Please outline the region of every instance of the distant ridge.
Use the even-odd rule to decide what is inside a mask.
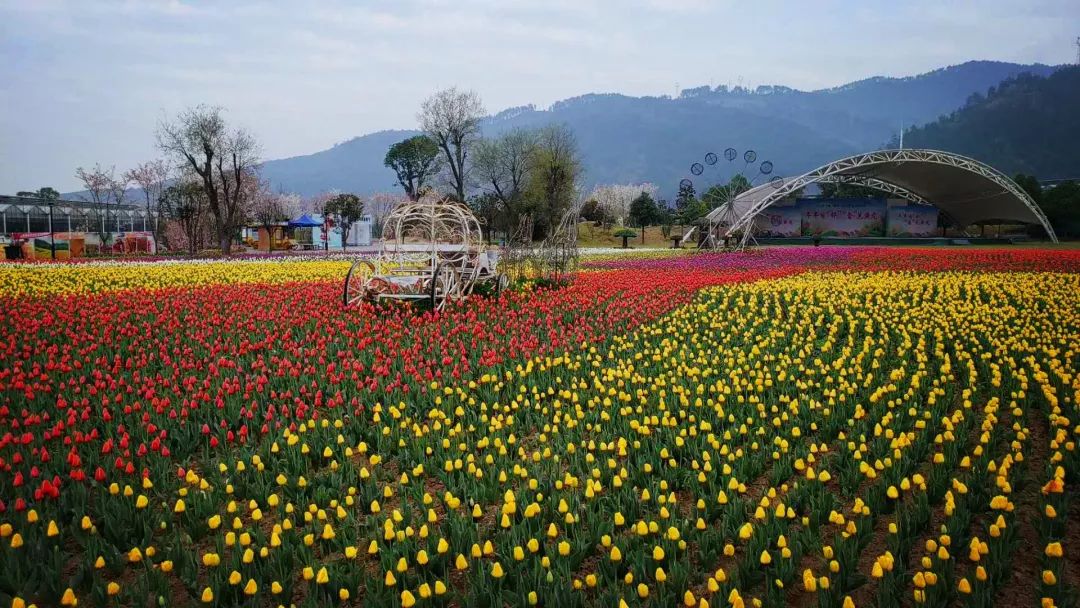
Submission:
[[[1009,174],[1024,173],[1044,179],[1080,177],[1080,96],[1080,67],[1066,67],[1044,78],[1033,75],[1023,75],[1007,80],[990,90],[987,95],[973,96],[965,106],[938,120],[905,133],[905,144],[947,150],[978,158]]]
[[[528,105],[505,109],[486,119],[482,129],[487,136],[510,129],[564,123],[574,130],[583,156],[585,187],[603,183],[652,182],[658,185],[662,196],[673,197],[679,179],[688,175],[688,166],[709,151],[756,149],[761,159],[773,160],[778,175],[799,174],[838,157],[881,147],[897,134],[901,126],[928,123],[963,106],[975,94],[982,94],[1003,80],[1025,73],[1048,77],[1058,67],[983,61],[973,61],[906,78],[874,77],[827,89],[801,91],[779,85],[761,86],[754,89],[705,86],[685,89],[677,96],[635,97],[612,93],[590,93],[555,102],[547,110]],[[263,171],[277,189],[308,196],[335,189],[363,194],[397,190],[393,173],[382,165],[388,146],[418,132],[411,130],[386,130],[358,136],[316,153],[267,161]]]

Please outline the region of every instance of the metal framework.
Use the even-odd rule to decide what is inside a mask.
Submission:
[[[557,282],[573,276],[577,270],[580,259],[580,253],[578,247],[578,224],[585,199],[579,195],[565,211],[556,225],[538,247],[532,242],[534,219],[531,214],[523,214],[519,219],[517,228],[512,232],[500,258],[500,271],[506,274],[510,280],[515,281],[541,278]]]
[[[894,195],[917,204],[932,206],[933,204],[915,192],[892,183],[886,182],[876,178],[860,176],[837,175],[833,175],[817,180],[820,183],[838,183],[869,187],[890,194]]]
[[[783,179],[773,175],[774,163],[768,160],[759,162],[758,152],[749,148],[740,155],[734,147],[728,147],[722,152],[722,157],[734,171],[726,179],[724,184],[716,183],[702,193],[702,201],[716,205],[715,209],[688,231],[684,235],[680,243],[685,243],[701,230],[703,235],[699,242],[699,248],[711,249],[723,247],[727,249],[734,243],[737,249],[754,240],[752,234],[742,244],[727,231],[721,239],[721,233],[740,218],[735,204],[739,197],[769,186],[776,187]],[[690,174],[701,177],[709,167],[724,167],[719,161],[721,156],[709,151],[704,156],[704,164],[695,161],[690,167]],[[693,187],[693,180],[685,177],[680,183],[680,190]],[[741,158],[743,162],[742,169],[737,169],[737,161]],[[763,184],[758,180],[769,180]]]
[[[1025,205],[1046,231],[1052,241],[1057,243],[1057,237],[1046,217],[1029,195],[1010,179],[991,167],[971,158],[943,151],[916,149],[900,149],[879,151],[856,155],[832,162],[800,176],[787,180],[773,192],[758,200],[734,223],[728,229],[727,236],[734,236],[741,231],[740,247],[745,247],[752,238],[752,223],[755,217],[765,209],[806,185],[822,182],[846,180],[860,180],[866,185],[888,191],[922,204],[932,204],[928,197],[884,179],[873,170],[882,165],[901,165],[909,163],[919,163],[953,167],[975,174],[989,181],[999,189],[986,195],[1010,194]]]
[[[542,243],[539,254],[541,271],[548,278],[558,282],[564,277],[571,276],[576,272],[579,261],[578,238],[578,223],[580,219],[580,213],[585,201],[584,197],[578,196],[564,213],[559,223]]]
[[[105,233],[150,230],[157,219],[157,212],[152,210],[148,213],[139,203],[99,203],[61,199],[53,201],[31,197],[21,197],[0,195],[0,235],[37,232],[73,232]]]
[[[462,299],[471,294],[476,284],[494,280],[496,291],[505,286],[505,277],[496,274],[497,253],[487,251],[479,221],[467,207],[451,201],[430,196],[420,200],[401,203],[388,214],[384,223],[382,244],[374,258],[354,261],[346,278],[343,299],[344,305],[387,299],[419,301],[428,300],[436,310],[442,309],[448,301]]]

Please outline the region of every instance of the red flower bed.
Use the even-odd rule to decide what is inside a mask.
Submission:
[[[792,267],[749,271],[621,271],[584,274],[574,285],[563,289],[508,294],[498,301],[479,299],[436,316],[398,307],[343,309],[339,302],[339,283],[215,286],[193,290],[126,291],[88,297],[6,300],[0,356],[0,512],[59,497],[62,488],[73,481],[131,480],[186,461],[201,449],[248,442],[300,419],[323,417],[322,410],[342,408],[356,416],[375,402],[422,401],[431,382],[454,385],[485,373],[505,374],[526,358],[601,340],[653,319],[688,300],[702,286],[796,273]]]
[[[214,286],[200,289],[132,290],[87,297],[0,300],[7,313],[0,325],[4,338],[0,349],[0,511],[56,497],[68,482],[149,475],[151,462],[181,462],[203,447],[247,442],[300,418],[319,417],[321,408],[345,408],[355,416],[375,402],[392,403],[427,392],[430,382],[454,384],[487,373],[504,373],[526,358],[604,339],[655,318],[688,300],[703,286],[791,274],[807,268],[948,270],[975,269],[1071,271],[1080,268],[1080,252],[1036,250],[962,250],[903,248],[790,248],[747,254],[714,254],[666,259],[611,261],[604,265],[630,269],[582,274],[575,284],[564,289],[508,294],[498,301],[480,299],[437,316],[389,306],[375,315],[370,308],[341,309],[337,282]]]
[[[190,550],[190,542],[149,517],[135,498],[105,508],[113,484],[152,489],[153,500],[173,499],[192,472],[214,476],[216,466],[246,458],[310,419],[347,419],[352,427],[341,432],[376,441],[388,407],[397,406],[407,424],[423,424],[442,392],[490,376],[508,380],[531,357],[553,355],[585,344],[600,345],[689,301],[704,286],[790,275],[807,269],[1078,270],[1080,254],[1072,252],[856,248],[789,248],[736,256],[720,254],[607,263],[619,269],[584,273],[568,288],[507,293],[497,300],[477,298],[437,315],[398,307],[344,309],[340,304],[340,282],[217,285],[202,288],[116,291],[87,297],[1,298],[0,341],[0,513],[3,520],[55,522],[65,535],[62,552],[50,552],[50,526],[27,527],[27,547],[9,563],[28,566],[47,555],[58,556],[28,595],[57,601],[66,585],[68,564],[83,564],[77,580],[98,568],[89,565],[96,554],[124,555],[134,564],[133,547],[159,542],[178,556]],[[170,507],[178,518],[198,504],[193,496],[191,505]],[[383,421],[375,422],[374,404],[385,405]],[[24,571],[0,582],[35,579]],[[101,521],[102,534],[81,533]]]

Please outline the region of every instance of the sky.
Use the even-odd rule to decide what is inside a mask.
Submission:
[[[0,0],[0,194],[52,186],[63,192],[81,189],[74,175],[77,166],[115,166],[118,172],[159,156],[154,133],[160,121],[200,102],[225,108],[229,121],[249,129],[259,140],[265,160],[313,153],[364,133],[393,128],[415,128],[420,102],[438,89],[454,86],[478,91],[489,112],[531,103],[543,108],[560,99],[592,92],[615,92],[633,95],[670,95],[695,86],[780,84],[802,89],[825,88],[876,75],[907,76],[974,59],[1056,64],[1076,61],[1075,39],[1080,33],[1080,3],[1075,0],[901,0],[741,0],[342,0],[277,2],[169,0]]]

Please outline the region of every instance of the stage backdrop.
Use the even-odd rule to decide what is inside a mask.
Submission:
[[[905,206],[897,206],[889,208],[887,219],[887,235],[891,237],[929,237],[937,234],[938,208],[927,205],[907,205]]]
[[[822,198],[818,199],[799,199],[798,204],[802,211],[802,235],[807,236],[836,236],[855,237],[884,236],[885,221],[887,204],[884,198]]]
[[[767,208],[761,213],[757,226],[762,236],[771,237],[786,237],[797,236],[801,235],[803,211],[797,204],[792,206],[775,206]]]

